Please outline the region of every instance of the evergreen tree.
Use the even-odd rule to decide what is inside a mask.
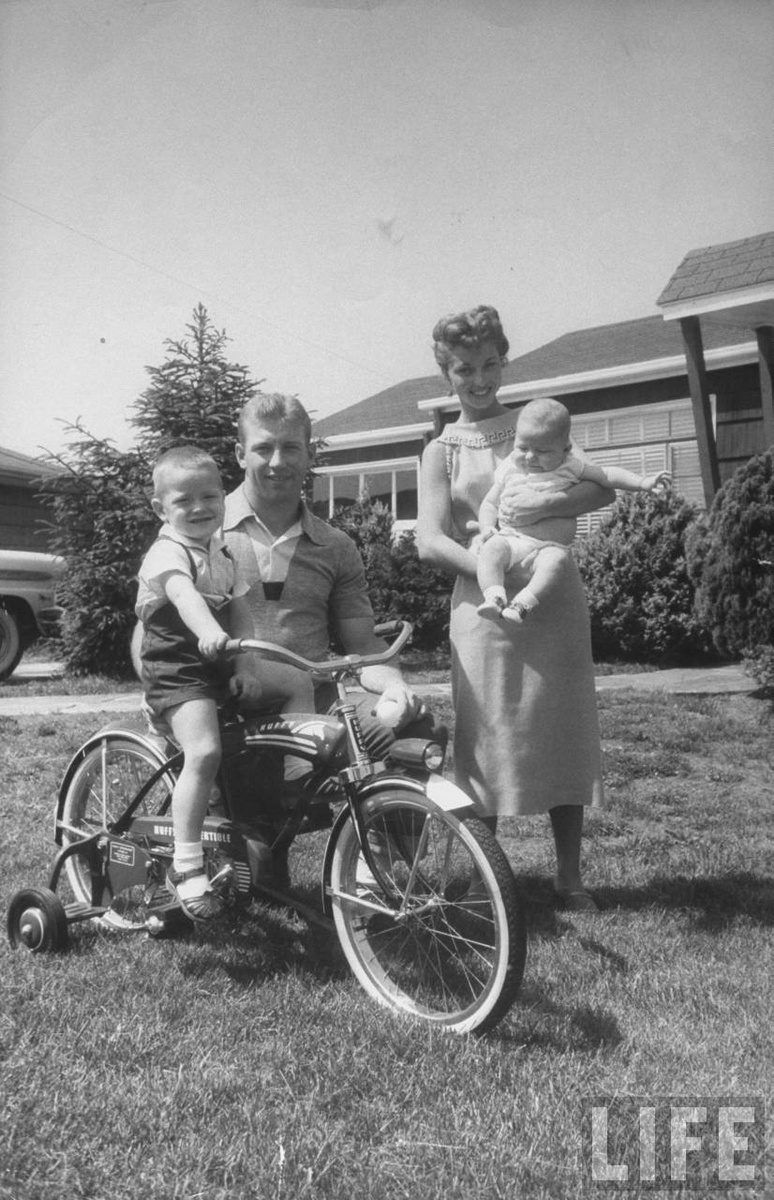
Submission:
[[[228,338],[225,332],[214,329],[205,307],[199,304],[194,311],[192,323],[186,327],[190,336],[182,340],[166,339],[168,357],[160,367],[146,367],[152,383],[133,405],[136,414],[130,422],[139,432],[138,449],[150,462],[174,445],[193,444],[208,452],[218,464],[227,492],[241,481],[242,473],[235,460],[236,420],[241,407],[258,389],[259,383],[250,379],[247,367],[228,362],[225,357]]]
[[[167,360],[159,367],[147,367],[152,383],[133,405],[136,414],[130,422],[140,431],[136,447],[127,452],[118,451],[111,441],[95,436],[79,422],[67,428],[75,437],[64,454],[51,457],[66,469],[63,473],[42,485],[54,508],[53,549],[68,561],[61,589],[65,611],[62,638],[67,667],[77,673],[100,672],[120,676],[130,676],[129,641],[134,622],[135,577],[142,557],[154,537],[158,522],[149,504],[152,464],[160,453],[176,444],[195,444],[208,451],[220,467],[227,491],[242,478],[235,459],[236,419],[242,404],[255,393],[259,385],[250,379],[246,367],[230,363],[225,359],[226,333],[215,329],[201,303],[194,311],[188,339],[165,341]]]

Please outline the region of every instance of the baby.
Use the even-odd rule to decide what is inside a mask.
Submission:
[[[164,524],[140,566],[136,612],[144,627],[141,653],[144,706],[155,720],[167,723],[185,756],[172,796],[174,855],[166,886],[193,922],[216,916],[223,904],[210,888],[203,857],[202,828],[221,753],[217,705],[233,690],[253,701],[282,697],[288,710],[314,712],[312,684],[303,673],[271,663],[262,667],[260,681],[254,674],[250,654],[240,658],[236,675],[221,653],[229,638],[251,638],[255,636],[246,594],[248,590],[218,532],[224,517],[224,493],[217,465],[209,455],[195,446],[171,449],[159,458],[153,472],[153,508]]]
[[[502,501],[517,500],[520,493],[565,491],[582,480],[589,480],[603,487],[635,491],[651,491],[668,483],[671,477],[666,471],[650,476],[639,476],[620,467],[602,467],[582,459],[574,451],[570,438],[570,414],[563,404],[551,397],[527,402],[519,415],[512,453],[497,468],[492,487],[484,499],[479,512],[480,544],[477,569],[478,581],[485,600],[476,609],[482,617],[520,624],[557,580],[575,534],[575,522],[571,519],[549,519],[523,525],[508,520],[509,506]],[[508,602],[504,586],[505,574],[516,565],[533,569],[529,584],[521,590]]]

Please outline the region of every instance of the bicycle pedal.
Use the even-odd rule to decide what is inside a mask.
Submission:
[[[219,895],[227,891],[234,883],[235,874],[233,864],[227,863],[213,876],[209,880],[209,889]]]

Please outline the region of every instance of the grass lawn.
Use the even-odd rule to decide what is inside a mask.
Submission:
[[[256,905],[238,927],[207,930],[174,942],[108,935],[77,925],[68,955],[46,957],[0,948],[0,1199],[5,1200],[298,1200],[325,1196],[339,1200],[573,1200],[584,1195],[667,1196],[650,1185],[583,1190],[589,1155],[581,1133],[590,1101],[630,1095],[650,1100],[764,1097],[771,1109],[774,1037],[771,1009],[774,831],[771,706],[752,697],[696,698],[620,692],[600,695],[609,807],[587,820],[586,879],[604,908],[598,917],[572,917],[555,910],[550,894],[551,846],[544,817],[502,822],[501,838],[520,882],[531,933],[525,978],[514,1008],[492,1034],[481,1039],[446,1036],[378,1009],[351,978],[334,940],[294,916]],[[0,800],[5,835],[0,842],[4,908],[17,887],[44,884],[52,851],[52,811],[58,784],[70,754],[95,726],[95,717],[0,718],[4,786]],[[325,835],[303,838],[292,852],[293,877],[312,894]],[[611,1134],[610,1163],[628,1163],[635,1181],[638,1130],[630,1123]],[[709,1171],[716,1163],[709,1136],[689,1162]],[[760,1187],[724,1187],[722,1198],[773,1195]],[[716,1194],[705,1184],[692,1197]],[[659,1173],[668,1147],[659,1143]]]

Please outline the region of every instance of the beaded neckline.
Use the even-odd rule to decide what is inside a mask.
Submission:
[[[447,445],[463,445],[471,447],[482,447],[498,443],[513,437],[518,414],[511,412],[505,413],[476,422],[464,423],[457,422],[446,427],[439,436],[439,441]]]

